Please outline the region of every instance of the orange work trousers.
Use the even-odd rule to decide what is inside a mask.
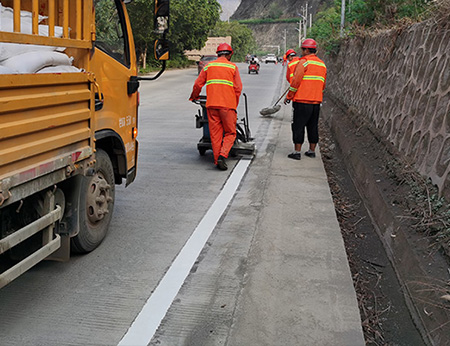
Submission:
[[[217,108],[207,108],[209,130],[214,159],[214,164],[217,164],[218,158],[220,155],[228,159],[228,155],[235,141],[236,135],[236,129],[237,115],[236,111],[232,109]]]

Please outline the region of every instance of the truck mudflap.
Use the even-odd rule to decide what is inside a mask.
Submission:
[[[63,210],[61,206],[55,204],[55,198],[52,192],[48,191],[46,195],[43,211],[45,214],[38,219],[4,238],[0,240],[0,255],[41,231],[42,233],[42,246],[36,251],[32,253],[10,268],[0,274],[0,289],[29,269],[55,252],[61,247],[61,238],[59,234],[55,234],[54,231],[56,224],[63,216]]]
[[[135,146],[136,146],[135,153],[135,166],[131,169],[128,171],[127,176],[126,183],[126,187],[134,181],[136,177],[137,170],[137,166],[138,146],[138,142],[136,139]]]

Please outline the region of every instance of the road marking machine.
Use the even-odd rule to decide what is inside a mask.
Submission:
[[[238,118],[236,125],[236,140],[230,152],[230,157],[238,156],[249,155],[253,156],[255,152],[255,143],[253,142],[254,138],[251,135],[249,127],[247,96],[244,92],[243,94],[245,102],[245,116],[241,119]],[[204,95],[200,95],[198,100],[193,102],[201,106],[201,111],[200,108],[195,116],[196,120],[196,128],[203,128],[203,135],[197,144],[197,148],[201,156],[205,155],[207,150],[212,150],[210,135],[209,130],[206,103],[207,97]]]

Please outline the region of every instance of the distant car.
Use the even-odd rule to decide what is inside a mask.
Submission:
[[[266,65],[268,63],[275,63],[276,65],[277,61],[277,58],[275,54],[268,54],[265,60]]]
[[[217,56],[215,55],[205,55],[200,58],[201,59],[197,62],[198,66],[198,73],[199,75],[201,71],[208,63],[217,59]]]

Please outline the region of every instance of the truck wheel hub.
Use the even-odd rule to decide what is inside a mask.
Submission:
[[[89,187],[87,199],[87,210],[86,210],[89,221],[94,224],[100,222],[109,212],[108,207],[108,203],[112,201],[112,197],[110,196],[110,192],[111,186],[107,182],[101,175],[97,173],[92,179]]]

